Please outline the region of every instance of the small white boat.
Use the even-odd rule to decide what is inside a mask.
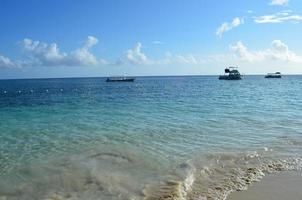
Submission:
[[[282,77],[280,72],[275,72],[277,73],[269,73],[264,77],[267,78],[281,78]]]

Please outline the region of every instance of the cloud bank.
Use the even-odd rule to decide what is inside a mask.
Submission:
[[[82,47],[74,50],[69,53],[61,52],[57,44],[53,43],[49,44],[38,41],[34,41],[27,38],[20,42],[20,45],[25,53],[29,60],[28,64],[32,66],[94,66],[101,65],[107,62],[101,59],[99,61],[89,50],[98,43],[98,39],[92,36],[88,36]]]
[[[235,45],[231,45],[230,48],[233,53],[235,53],[235,56],[241,60],[250,62],[271,61],[281,61],[297,63],[302,63],[302,56],[298,55],[289,49],[289,47],[284,43],[280,40],[273,40],[271,44],[271,47],[267,49],[256,51],[251,51],[240,41],[238,41]]]
[[[15,61],[3,55],[0,55],[0,68],[18,68],[30,66],[47,67],[55,67],[66,66],[70,67],[75,66],[80,66],[84,67],[89,66],[123,66],[127,65],[144,66],[169,66],[173,65],[178,66],[194,66],[198,67],[207,64],[227,64],[239,62],[247,63],[258,62],[266,63],[272,61],[283,63],[284,62],[295,64],[302,64],[302,55],[300,55],[291,50],[285,43],[280,40],[273,40],[270,47],[262,50],[250,50],[243,42],[239,41],[236,43],[229,46],[230,51],[222,54],[209,54],[205,55],[188,53],[184,54],[176,54],[171,52],[167,52],[158,59],[152,59],[144,52],[142,43],[138,42],[131,48],[125,51],[120,58],[112,62],[97,58],[91,51],[91,48],[95,46],[98,42],[98,39],[92,36],[88,36],[84,43],[78,48],[69,52],[62,52],[56,43],[49,44],[42,42],[29,39],[25,39],[19,43],[26,57],[22,60]]]

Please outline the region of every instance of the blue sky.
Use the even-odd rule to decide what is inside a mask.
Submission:
[[[0,0],[0,78],[65,77],[128,75],[179,75],[218,74],[223,72],[224,67],[232,65],[238,66],[241,72],[247,74],[260,74],[277,71],[290,74],[302,73],[302,48],[301,44],[302,26],[302,2],[298,0],[262,0],[252,1],[230,0],[226,1],[210,0],[155,0],[151,1],[135,0],[77,0],[29,0],[25,1],[13,0]]]

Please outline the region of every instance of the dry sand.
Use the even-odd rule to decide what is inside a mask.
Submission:
[[[270,174],[266,176],[259,182],[255,183],[251,186],[250,186],[248,190],[244,191],[233,192],[229,197],[228,200],[302,200],[302,171],[289,171],[287,172],[283,172],[276,174]]]

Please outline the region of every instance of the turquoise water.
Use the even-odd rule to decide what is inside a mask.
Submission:
[[[18,80],[0,80],[0,199],[132,199],[223,199],[230,191],[247,187],[250,183],[262,177],[265,172],[293,169],[301,167],[302,139],[302,76],[285,76],[281,79],[265,79],[261,76],[247,76],[241,81],[219,81],[216,76],[185,77],[139,77],[132,83],[106,83],[104,78],[44,79]]]

